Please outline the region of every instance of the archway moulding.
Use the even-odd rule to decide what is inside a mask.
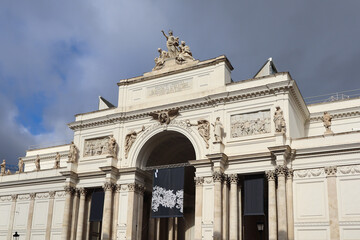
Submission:
[[[206,157],[206,148],[205,144],[198,133],[193,129],[187,125],[185,121],[181,121],[173,120],[170,124],[166,125],[166,124],[161,125],[160,123],[156,123],[146,128],[144,132],[139,135],[129,152],[128,161],[127,167],[136,167],[143,168],[145,163],[142,151],[144,146],[149,141],[156,135],[165,131],[170,131],[179,133],[186,137],[191,143],[195,151],[196,159],[202,159]]]

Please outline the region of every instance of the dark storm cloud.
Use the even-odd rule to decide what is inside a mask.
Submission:
[[[357,12],[360,6],[360,1],[250,1],[246,3],[239,1],[189,1],[175,2],[155,1],[1,1],[0,6],[0,80],[1,112],[0,123],[7,128],[1,130],[0,151],[0,158],[7,158],[14,162],[17,157],[24,155],[25,146],[71,140],[72,134],[65,124],[74,120],[73,114],[95,110],[97,106],[97,96],[101,95],[117,105],[117,89],[116,82],[122,79],[140,75],[152,69],[158,46],[165,49],[165,40],[160,31],[172,29],[175,35],[186,41],[196,58],[203,60],[225,54],[235,67],[232,78],[236,81],[251,78],[268,58],[272,56],[279,71],[289,71],[300,87],[303,97],[351,89],[360,88],[360,82],[357,76],[357,69],[360,63],[360,53],[358,45],[360,38],[358,28],[360,17]],[[43,96],[44,103],[40,111],[36,111],[35,96]],[[44,130],[35,136],[30,129],[35,128]],[[42,119],[36,127],[31,119]]]

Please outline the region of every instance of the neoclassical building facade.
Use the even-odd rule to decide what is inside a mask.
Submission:
[[[0,177],[0,239],[11,239],[16,230],[21,240],[48,239],[80,240],[87,239],[226,239],[317,240],[360,239],[360,98],[306,105],[295,81],[288,72],[278,72],[270,58],[252,79],[234,82],[231,77],[232,65],[224,55],[204,61],[195,60],[187,46],[172,35],[163,33],[167,40],[167,51],[160,50],[153,70],[138,77],[120,80],[117,84],[119,91],[117,107],[100,97],[98,110],[76,115],[74,122],[67,124],[75,132],[72,144],[30,150],[19,161],[20,171],[12,174],[2,173]],[[189,170],[185,176],[184,216],[180,218],[151,218],[153,170],[180,166]]]

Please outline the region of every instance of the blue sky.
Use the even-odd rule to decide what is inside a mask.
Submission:
[[[137,76],[149,71],[153,68],[158,47],[165,48],[165,40],[160,30],[171,30],[191,47],[195,59],[204,60],[224,54],[228,57],[234,67],[232,78],[236,81],[251,78],[268,58],[272,57],[279,71],[289,71],[305,97],[360,88],[357,70],[360,63],[360,34],[358,30],[360,21],[360,1],[322,1],[223,1],[206,0],[188,1],[122,1],[118,0],[100,1],[91,0],[75,1],[18,1],[2,0],[0,4],[0,112],[0,158],[14,164],[19,156],[24,156],[27,148],[33,145],[40,146],[70,142],[74,134],[65,124],[74,121],[74,114],[96,110],[99,94],[116,105],[117,101],[117,82],[121,79]]]

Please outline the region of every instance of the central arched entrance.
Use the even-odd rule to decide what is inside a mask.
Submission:
[[[148,177],[145,181],[147,185],[144,195],[142,230],[142,239],[154,239],[169,240],[176,239],[180,240],[185,239],[194,239],[194,233],[195,203],[194,168],[188,165],[188,161],[196,159],[195,149],[189,139],[179,132],[173,131],[162,131],[149,139],[142,148],[139,154],[139,158],[141,168],[149,173]],[[184,216],[181,218],[151,218],[151,212],[152,187],[153,177],[153,171],[156,169],[179,167],[185,167],[184,186]]]

